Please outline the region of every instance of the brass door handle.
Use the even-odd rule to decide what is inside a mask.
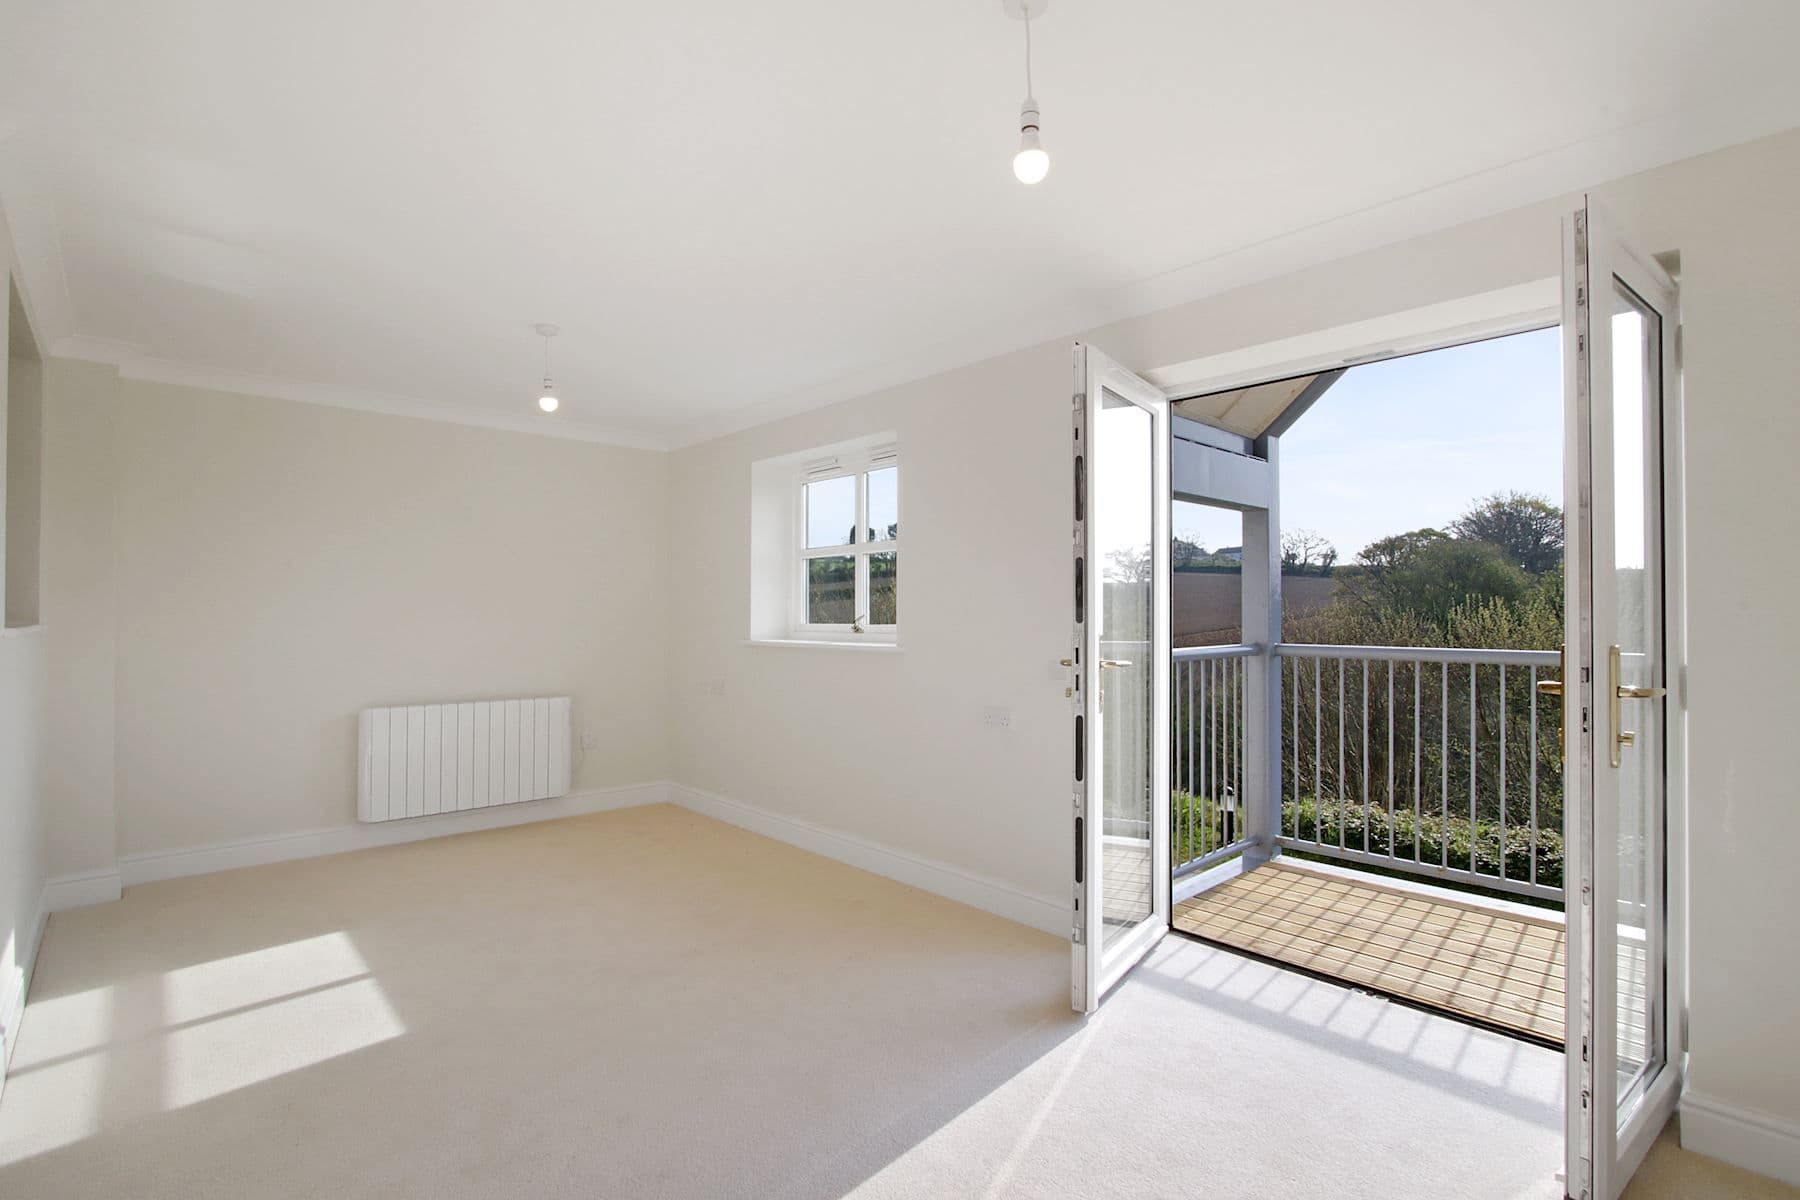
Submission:
[[[1615,688],[1618,699],[1651,699],[1660,698],[1666,695],[1666,689],[1661,687],[1644,687],[1624,685],[1619,685]]]
[[[1538,681],[1536,685],[1537,690],[1541,695],[1560,697],[1564,696],[1564,688],[1563,681],[1559,679]]]
[[[1613,687],[1608,700],[1613,736],[1609,763],[1615,768],[1621,767],[1623,748],[1636,745],[1637,735],[1635,731],[1622,729],[1622,699],[1654,699],[1667,695],[1663,687],[1626,685],[1620,682],[1622,653],[1620,646],[1615,644],[1609,648],[1609,663]]]
[[[1103,668],[1118,668],[1129,667],[1134,664],[1128,660],[1107,660],[1103,659],[1099,665]]]

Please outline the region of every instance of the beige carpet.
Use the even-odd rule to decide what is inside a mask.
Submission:
[[[1558,1055],[1172,938],[1090,1022],[1066,1012],[1067,947],[1055,939],[673,808],[658,806],[135,888],[120,903],[53,918],[0,1114],[0,1196],[30,1200],[70,1197],[750,1197],[1554,1197],[1559,1143]],[[1700,1161],[1673,1149],[1674,1175]]]

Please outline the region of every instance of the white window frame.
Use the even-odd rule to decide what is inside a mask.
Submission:
[[[804,639],[865,641],[873,643],[896,643],[899,623],[877,624],[861,619],[870,613],[870,555],[892,553],[898,558],[900,539],[863,540],[868,531],[868,473],[893,467],[896,471],[896,521],[900,519],[903,487],[898,452],[890,445],[853,457],[836,457],[807,463],[797,475],[792,492],[795,499],[795,543],[798,553],[792,568],[794,581],[793,636]],[[856,540],[836,546],[807,547],[806,489],[809,485],[847,477],[855,480]],[[856,619],[848,623],[817,623],[807,621],[808,571],[812,559],[846,557],[854,559],[853,611]]]

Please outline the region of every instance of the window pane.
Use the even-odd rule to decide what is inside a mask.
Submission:
[[[806,548],[848,545],[853,542],[856,523],[856,476],[844,476],[805,484],[806,530]]]
[[[897,625],[897,553],[889,552],[869,555],[870,587],[870,603],[869,620],[872,625]]]
[[[898,501],[897,466],[868,472],[868,517],[869,525],[868,542],[897,539]]]
[[[851,555],[806,559],[807,581],[806,606],[806,621],[811,624],[850,624],[855,616],[855,559]]]

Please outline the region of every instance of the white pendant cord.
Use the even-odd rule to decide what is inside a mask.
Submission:
[[[1035,94],[1032,77],[1031,19],[1029,8],[1024,15],[1025,37],[1025,70],[1027,82],[1026,96],[1032,98]]]
[[[1026,9],[1024,16],[1024,95],[1037,95],[1037,90],[1031,86],[1031,9]]]

